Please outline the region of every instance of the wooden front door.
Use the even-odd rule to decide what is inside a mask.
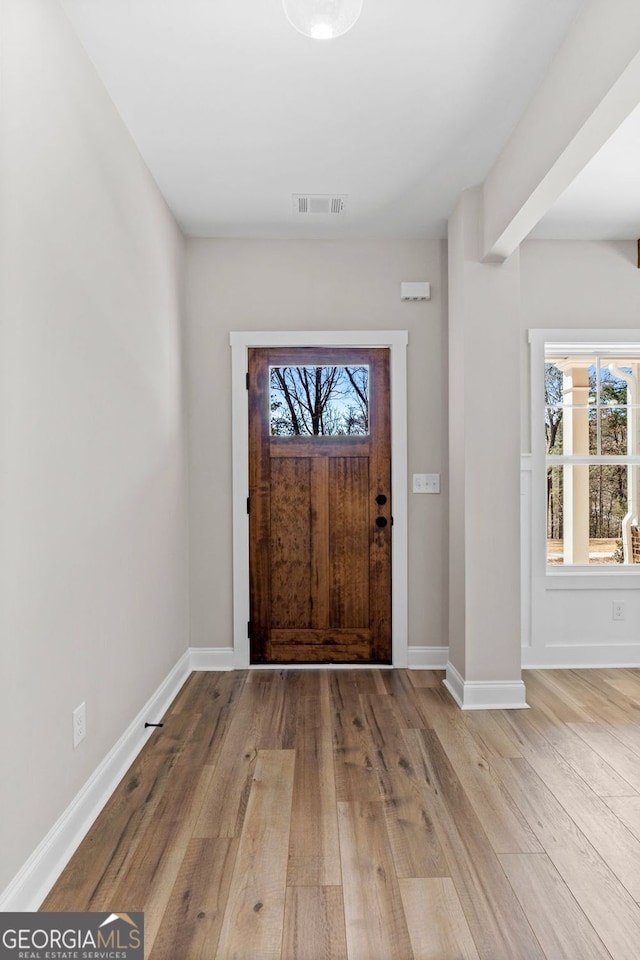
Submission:
[[[352,662],[391,663],[391,535],[389,350],[385,348],[258,348],[249,350],[249,424],[250,634],[252,663]]]

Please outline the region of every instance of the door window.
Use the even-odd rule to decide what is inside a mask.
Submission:
[[[270,391],[269,396],[270,434],[277,437],[298,436],[365,436],[369,434],[369,366],[326,365],[322,366],[271,366],[269,372]]]

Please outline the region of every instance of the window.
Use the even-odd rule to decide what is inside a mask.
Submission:
[[[354,366],[334,365],[330,366],[271,366],[270,371],[270,431],[272,436],[361,436],[369,434],[369,366]]]
[[[555,343],[546,342],[544,348],[544,421],[546,500],[546,560],[548,567],[571,565],[610,565],[638,563],[633,543],[638,531],[640,505],[640,343],[609,344],[594,342]]]

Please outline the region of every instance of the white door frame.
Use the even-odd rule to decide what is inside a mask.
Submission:
[[[247,669],[250,665],[250,643],[247,629],[250,613],[249,576],[249,525],[246,505],[248,494],[248,393],[246,386],[248,363],[248,349],[252,347],[389,347],[390,353],[392,484],[393,535],[392,540],[392,662],[394,667],[408,667],[407,480],[407,374],[406,367],[407,331],[341,331],[325,331],[231,332],[230,337],[232,356],[232,458],[233,480],[233,615],[234,669]]]

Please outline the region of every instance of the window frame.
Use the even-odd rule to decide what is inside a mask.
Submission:
[[[547,514],[546,489],[547,466],[551,464],[559,466],[568,465],[630,464],[640,465],[640,455],[627,456],[546,454],[544,435],[545,402],[544,373],[546,358],[549,353],[570,353],[575,356],[614,355],[637,353],[640,361],[640,329],[633,328],[624,330],[598,329],[529,329],[528,334],[530,353],[530,413],[532,476],[531,542],[533,569],[543,577],[547,588],[562,587],[593,589],[595,578],[600,578],[604,587],[631,586],[629,578],[635,581],[640,577],[640,564],[547,564],[546,518]]]

